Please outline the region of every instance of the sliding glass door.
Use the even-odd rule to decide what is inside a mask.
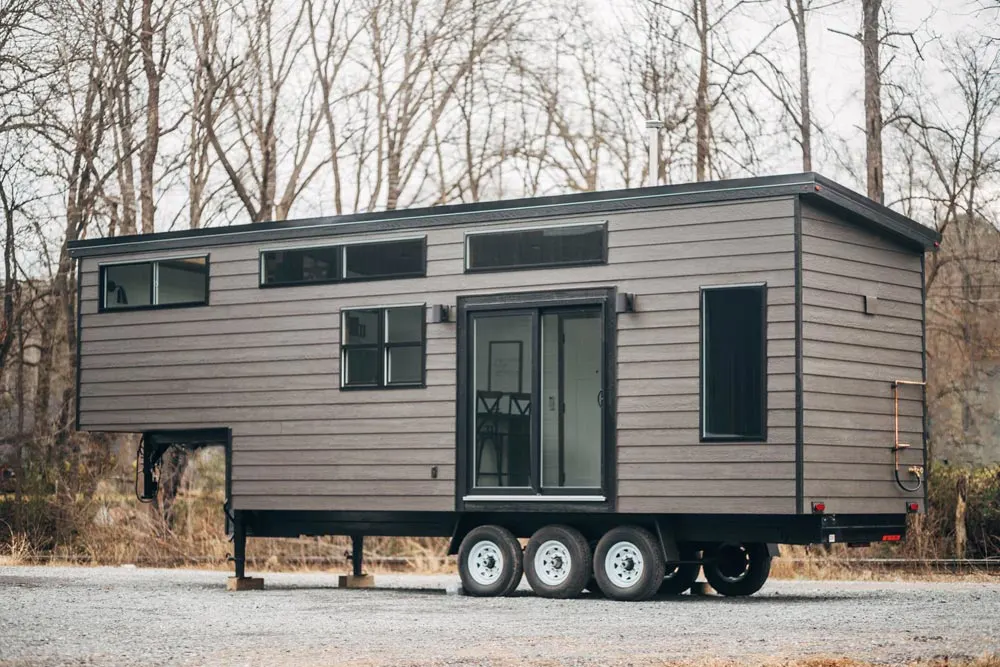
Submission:
[[[534,313],[501,313],[475,316],[472,320],[473,355],[472,374],[472,414],[474,486],[486,488],[531,488],[531,461],[533,350],[532,334],[536,317]]]
[[[496,310],[469,314],[468,343],[470,369],[469,426],[467,460],[471,462],[471,492],[489,495],[600,495],[604,471],[605,369],[603,306],[593,306]]]
[[[542,456],[542,486],[546,488],[593,488],[601,486],[601,462],[603,423],[603,384],[602,325],[599,311],[545,313],[542,317],[542,422],[541,426]]]

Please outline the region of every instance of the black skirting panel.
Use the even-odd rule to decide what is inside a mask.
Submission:
[[[560,523],[573,525],[594,541],[612,527],[631,524],[656,529],[680,542],[760,542],[794,544],[814,544],[834,542],[880,542],[886,535],[901,540],[906,534],[906,513],[877,515],[767,515],[643,514],[540,512],[413,512],[356,511],[347,512],[268,510],[243,510],[237,512],[250,537],[286,537],[336,535],[450,537],[454,541],[478,525],[495,524],[507,527],[520,537],[527,537],[543,526]]]

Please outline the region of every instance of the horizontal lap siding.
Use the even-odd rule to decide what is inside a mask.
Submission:
[[[266,289],[258,288],[258,252],[266,243],[211,247],[211,306],[147,312],[98,313],[98,261],[84,260],[82,279],[81,426],[86,429],[118,431],[225,426],[233,428],[233,496],[237,509],[392,509],[447,510],[454,507],[455,451],[455,324],[427,324],[427,389],[344,392],[339,391],[339,314],[342,308],[417,303],[453,305],[460,295],[608,286],[637,294],[638,312],[619,316],[618,384],[619,510],[671,512],[794,511],[794,285],[791,199],[681,208],[600,216],[610,224],[608,266],[475,274],[463,274],[463,228],[427,229],[428,261],[426,278]],[[768,288],[769,443],[717,446],[698,442],[699,290],[702,286],[766,281]],[[271,244],[283,247],[318,243],[306,241]]]
[[[905,500],[921,497],[901,491],[893,479],[894,409],[891,384],[894,379],[921,380],[923,348],[920,254],[907,250],[860,227],[838,220],[826,212],[802,205],[803,290],[804,501],[807,509],[813,501],[823,501],[832,512],[903,512]],[[923,405],[920,387],[903,387],[899,407],[901,440],[914,447],[901,453],[901,469],[922,464]],[[878,296],[878,314],[868,315],[864,313],[864,295]]]
[[[621,288],[636,292],[638,313],[620,316],[618,338],[618,508],[624,512],[794,513],[795,478],[794,399],[795,318],[793,210],[791,200],[771,203],[767,222],[733,222],[730,217],[742,212],[719,206],[717,221],[700,226],[698,237],[689,236],[686,245],[707,248],[704,252],[689,249],[684,255],[701,254],[703,274],[693,279],[668,279],[655,296],[627,282]],[[702,286],[758,282],[768,284],[768,442],[727,445],[700,442],[700,326],[699,293]],[[673,215],[653,237],[646,231],[637,239],[671,243]],[[740,237],[723,247],[710,240],[727,234]],[[666,246],[667,257],[674,257],[674,245]],[[751,219],[760,215],[746,209],[742,213]]]

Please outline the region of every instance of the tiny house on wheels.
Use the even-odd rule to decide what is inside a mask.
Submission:
[[[449,536],[467,593],[502,596],[514,590],[524,573],[538,595],[566,598],[595,587],[611,598],[633,600],[689,588],[702,568],[710,585],[725,595],[751,595],[766,581],[776,543],[863,543],[904,538],[907,514],[924,510],[924,254],[940,240],[936,232],[818,175],[805,174],[448,206],[79,241],[70,246],[79,270],[78,428],[86,431],[141,433],[144,494],[154,494],[158,461],[167,447],[223,446],[226,453],[226,515],[233,533],[236,576],[243,578],[246,536],[352,535],[359,573],[364,535]]]

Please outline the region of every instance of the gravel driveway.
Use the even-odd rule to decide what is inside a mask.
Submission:
[[[378,590],[338,590],[334,574],[268,574],[264,592],[226,593],[224,572],[114,568],[0,567],[0,665],[362,665],[565,665],[635,665],[713,657],[751,662],[762,657],[844,656],[893,663],[938,656],[975,656],[1000,651],[1000,583],[896,583],[772,581],[753,598],[685,597],[640,603],[618,603],[592,597],[569,601],[545,600],[526,593],[506,599],[472,599],[443,592],[458,585],[455,576],[378,575]]]

